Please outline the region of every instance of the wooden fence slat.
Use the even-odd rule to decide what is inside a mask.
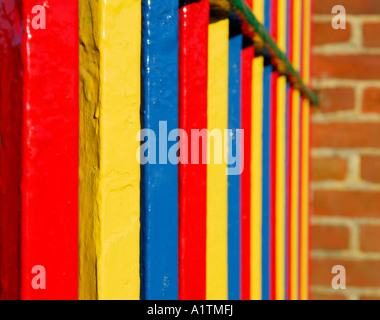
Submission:
[[[138,162],[140,119],[140,69],[141,27],[141,0],[117,0],[108,2],[80,0],[80,37],[81,41],[80,56],[80,176],[79,184],[80,218],[79,246],[80,258],[79,280],[79,299],[140,299],[140,290],[139,260],[140,254],[140,166]]]
[[[252,66],[254,55],[254,51],[253,44],[251,39],[244,38],[243,43],[243,49],[241,53],[241,93],[242,105],[241,109],[242,115],[242,128],[244,131],[244,140],[243,145],[244,155],[244,159],[243,159],[245,166],[241,176],[241,260],[241,300],[250,300],[250,282],[251,275],[250,271],[251,255],[251,197],[250,198],[251,190],[251,158],[252,112]],[[252,1],[250,0],[246,3],[252,8]]]
[[[281,76],[278,78],[277,89],[277,105],[278,109],[277,116],[277,137],[276,164],[277,168],[276,175],[276,292],[275,299],[280,300],[285,300],[285,260],[286,240],[285,236],[286,202],[286,190],[285,186],[286,172],[286,122],[287,118],[286,109],[287,100],[286,95],[287,89],[286,76]],[[278,32],[278,44],[281,50],[286,51],[287,17],[287,5],[285,1],[278,1],[278,24],[277,28]]]
[[[310,180],[309,173],[310,169],[309,165],[310,149],[310,126],[310,103],[305,99],[303,99],[302,104],[303,116],[301,120],[302,122],[302,158],[301,173],[302,177],[301,198],[301,275],[301,287],[300,298],[306,301],[309,297],[309,229],[310,222],[309,201],[309,184]],[[304,17],[303,30],[303,68],[302,73],[303,79],[308,85],[310,76],[310,50],[311,44],[310,40],[311,34],[311,0],[304,0],[304,4],[303,13]]]
[[[271,124],[272,116],[271,89],[273,84],[272,77],[273,67],[268,59],[265,59],[264,63],[263,86],[263,137],[263,165],[262,186],[263,190],[262,225],[262,300],[270,300],[270,251],[271,245],[270,230],[271,208],[271,152],[270,148],[271,144]],[[271,24],[271,0],[264,0],[264,25],[269,31]]]
[[[270,100],[271,108],[271,113],[270,117],[271,121],[270,134],[270,206],[270,255],[269,257],[270,261],[269,265],[270,269],[270,291],[269,296],[271,300],[276,300],[276,291],[277,275],[276,271],[277,259],[276,251],[277,233],[276,227],[278,222],[276,214],[277,192],[277,160],[278,156],[277,152],[278,110],[278,88],[279,72],[274,68],[271,74],[271,102]],[[277,43],[278,37],[278,0],[271,0],[270,32],[271,36]]]
[[[156,148],[156,163],[142,164],[141,205],[141,298],[150,300],[167,299],[174,300],[178,298],[178,165],[168,160],[168,150],[176,149],[177,141],[167,141],[169,133],[178,128],[178,1],[173,0],[157,1],[142,0],[142,7],[142,120],[142,128],[152,130],[156,137],[154,141],[146,141],[148,148]]]
[[[292,90],[292,162],[291,207],[291,245],[290,249],[291,261],[291,293],[290,300],[299,300],[299,181],[300,173],[299,175],[300,147],[300,92],[297,90]],[[294,0],[293,11],[293,63],[297,71],[300,69],[300,54],[301,44],[300,40],[301,30],[301,0]]]
[[[287,157],[286,190],[287,190],[286,199],[286,262],[285,260],[286,268],[286,286],[285,299],[290,300],[291,292],[291,216],[292,214],[291,209],[292,187],[291,188],[292,180],[292,137],[293,129],[292,131],[293,107],[293,88],[288,83],[287,94]],[[287,0],[288,7],[287,12],[288,16],[287,49],[287,53],[290,61],[293,61],[293,34],[294,24],[293,20],[294,0]]]
[[[20,241],[20,223],[18,215],[21,208],[19,189],[22,177],[22,157],[21,152],[22,136],[23,88],[23,64],[22,57],[23,33],[19,30],[21,23],[21,11],[15,0],[9,2],[7,7],[2,4],[0,20],[0,91],[0,133],[1,137],[0,152],[0,181],[1,185],[0,200],[0,276],[1,282],[0,299],[17,299],[21,296],[19,291],[20,285],[20,257],[19,253]]]
[[[251,201],[252,205],[251,212],[251,240],[250,249],[251,255],[250,278],[250,286],[251,300],[262,300],[262,226],[263,182],[262,178],[263,172],[263,126],[263,88],[264,56],[255,56],[253,62],[252,89],[252,144],[251,151],[252,155],[251,168],[252,176]],[[262,23],[264,19],[264,0],[254,1],[253,12]]]
[[[229,141],[228,146],[232,148],[228,150],[229,158],[231,161],[234,156],[233,152],[241,153],[241,139],[238,139],[236,131],[241,129],[241,51],[243,47],[243,37],[240,30],[240,24],[234,19],[230,19],[229,54],[229,84],[228,91],[229,95],[228,100],[228,128],[234,130],[233,135],[228,137]],[[240,175],[230,175],[228,178],[228,298],[231,300],[240,300],[241,280],[240,274],[241,266],[240,230],[241,196],[241,179]],[[240,163],[233,164],[229,167],[243,168],[240,166],[244,165],[243,158]]]
[[[228,287],[227,282],[228,278],[227,253],[227,225],[228,221],[227,210],[227,165],[224,158],[224,153],[227,147],[227,142],[224,135],[228,125],[228,44],[229,20],[225,18],[220,19],[211,19],[209,27],[208,64],[208,100],[207,117],[210,139],[208,139],[208,154],[210,157],[210,162],[207,166],[207,230],[206,253],[206,299],[211,300],[223,300],[228,298]]]
[[[179,118],[180,128],[185,130],[189,134],[193,130],[207,129],[207,82],[208,44],[209,4],[208,0],[195,1],[189,0],[182,0],[179,16],[179,43]],[[207,171],[207,163],[202,164],[198,157],[199,164],[180,164],[179,169],[179,299],[191,299],[204,300],[206,295],[206,215],[207,191],[206,187]],[[201,154],[208,149],[206,145],[200,145],[198,150],[188,151],[189,159],[197,153]],[[189,145],[191,145],[191,137],[189,137]]]
[[[78,185],[78,55],[78,8],[75,0],[57,0],[47,6],[34,7],[39,3],[33,0],[1,2],[0,19],[0,72],[1,76],[0,113],[1,120],[0,131],[1,135],[0,178],[1,187],[0,198],[0,231],[1,237],[0,248],[1,299],[77,299],[77,273]],[[35,285],[43,285],[44,280],[36,280],[40,277],[46,278],[46,289],[37,289]]]

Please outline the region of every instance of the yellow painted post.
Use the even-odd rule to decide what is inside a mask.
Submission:
[[[79,229],[79,299],[139,299],[139,207],[140,197],[139,193],[140,167],[136,158],[139,142],[136,138],[140,128],[140,79],[141,5],[140,0],[115,0],[111,1],[99,0],[80,0],[80,134]]]
[[[263,56],[258,56],[254,58],[253,64],[252,95],[252,146],[251,169],[252,177],[251,200],[251,287],[251,300],[262,300],[262,162],[263,140],[262,136],[263,132],[263,82],[264,60]],[[264,0],[258,0],[253,2],[253,11],[257,18],[262,23],[264,19]]]
[[[291,281],[290,299],[295,300],[299,299],[299,234],[300,230],[299,223],[299,193],[300,187],[299,183],[300,171],[300,106],[300,92],[297,90],[293,90],[292,105],[293,112],[292,125],[292,158],[291,169],[292,173],[291,202],[292,203],[291,210],[291,257],[290,266],[292,283]],[[301,36],[301,0],[294,0],[294,9],[293,16],[294,22],[293,26],[294,30],[293,39],[293,64],[296,70],[300,70]]]
[[[302,137],[303,141],[302,150],[302,185],[301,210],[302,214],[301,237],[301,299],[305,300],[309,299],[309,229],[310,223],[309,200],[309,187],[310,179],[309,174],[310,166],[310,103],[304,98],[302,106],[303,110],[302,115]],[[304,0],[304,26],[303,59],[303,81],[308,85],[310,81],[310,68],[311,26],[311,0]]]
[[[286,102],[287,80],[285,75],[278,77],[277,92],[277,124],[276,167],[276,252],[276,300],[285,300],[285,274],[286,270],[285,265],[285,255],[286,245],[285,237],[286,201],[286,188],[285,184],[286,170],[286,147],[287,143],[286,138]],[[280,49],[284,52],[286,52],[286,28],[287,6],[286,1],[278,1],[278,44]]]
[[[208,107],[207,111],[208,121],[208,129],[211,133],[208,140],[208,150],[210,162],[207,167],[207,227],[206,256],[206,299],[211,300],[226,300],[228,297],[227,279],[228,281],[227,265],[227,180],[228,182],[226,173],[227,167],[223,152],[226,147],[227,140],[224,136],[224,131],[228,125],[228,75],[229,19],[212,19],[209,26],[208,65]],[[220,160],[220,154],[222,163],[218,165],[218,157]],[[220,133],[212,132],[215,128]]]

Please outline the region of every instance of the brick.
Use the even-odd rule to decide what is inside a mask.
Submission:
[[[361,218],[365,217],[372,218],[380,218],[380,192],[376,191],[351,191],[329,190],[314,190],[313,210],[315,215],[320,216],[338,216],[354,218]]]
[[[312,300],[326,301],[327,300],[347,300],[347,298],[346,296],[342,294],[343,295],[331,293],[312,293]]]
[[[335,180],[341,181],[345,179],[347,172],[347,160],[340,158],[314,158],[312,161],[312,177],[313,181]]]
[[[313,249],[322,250],[343,250],[348,249],[349,245],[349,241],[350,233],[349,228],[345,226],[322,226],[318,225],[312,227],[312,245]]]
[[[380,72],[380,55],[368,54],[344,55],[329,55],[315,54],[314,59],[313,68],[314,76],[320,79],[330,78],[362,80],[378,80]]]
[[[315,148],[319,148],[323,147],[328,148],[380,148],[380,123],[346,123],[343,122],[339,123],[312,123],[312,146]]]
[[[354,88],[344,87],[338,87],[334,88],[326,88],[318,90],[318,94],[320,98],[320,108],[314,108],[317,112],[319,111],[323,113],[328,113],[342,111],[353,110],[355,106],[355,92]]]
[[[365,47],[380,47],[380,36],[379,38],[380,30],[380,22],[368,22],[363,24],[363,43]]]
[[[380,243],[379,238],[380,230],[380,226],[372,225],[362,225],[360,229],[360,247],[361,251],[368,252],[380,252]]]
[[[333,278],[336,274],[331,273],[333,266],[338,265],[344,266],[346,270],[346,286],[348,290],[351,286],[360,287],[371,287],[371,288],[380,286],[380,278],[379,274],[380,266],[380,261],[374,260],[353,260],[338,258],[334,259],[331,258],[327,259],[313,259],[312,264],[313,262],[312,283],[314,285],[321,285],[330,286]]]
[[[316,22],[313,26],[313,42],[314,46],[329,44],[334,43],[341,43],[349,41],[351,36],[351,26],[348,22],[346,25],[346,29],[340,29],[336,30],[332,28],[331,22],[325,23]]]
[[[327,14],[331,13],[333,7],[338,4],[343,5],[346,9],[346,14],[380,14],[380,0],[341,0],[338,2],[335,0],[318,0],[314,1],[315,5],[315,10],[314,8],[316,14]]]
[[[364,90],[363,96],[362,107],[362,111],[365,113],[380,113],[380,88],[373,87],[369,87]]]
[[[378,156],[362,156],[361,159],[361,178],[366,181],[374,183],[380,183],[380,157]]]

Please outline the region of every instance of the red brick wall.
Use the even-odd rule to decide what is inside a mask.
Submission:
[[[315,0],[314,33],[314,84],[320,93],[322,103],[321,108],[313,112],[313,151],[313,201],[312,238],[313,251],[312,280],[313,299],[380,299],[380,0]],[[331,270],[334,265],[344,265],[347,273],[347,289],[338,291],[331,288],[332,277]],[[347,30],[334,30],[331,25],[333,16],[332,7],[339,4],[345,6],[347,13]]]

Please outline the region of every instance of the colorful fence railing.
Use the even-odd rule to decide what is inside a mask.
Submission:
[[[317,97],[309,90],[312,0],[112,0],[66,0],[44,1],[32,0],[0,0],[0,299],[309,299],[309,172],[310,104],[317,104]]]

